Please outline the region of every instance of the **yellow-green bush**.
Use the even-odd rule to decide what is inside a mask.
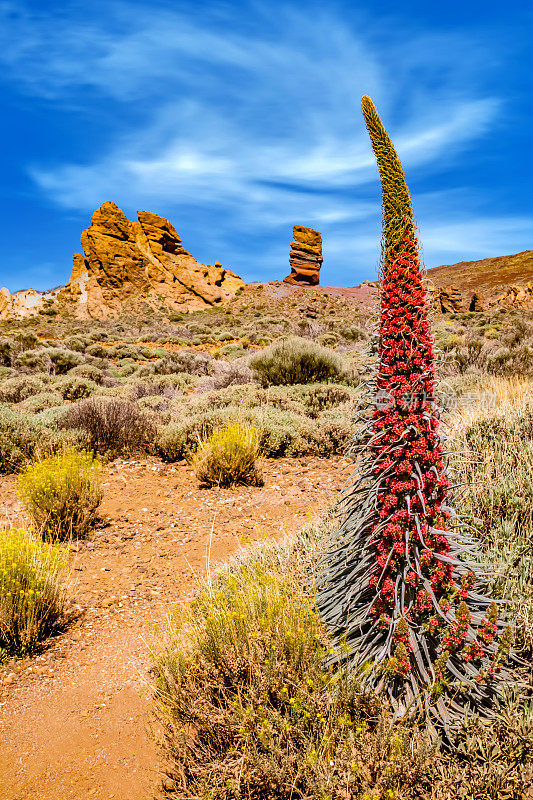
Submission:
[[[64,539],[73,536],[83,536],[94,521],[97,509],[102,497],[100,479],[102,468],[100,461],[88,452],[71,450],[59,455],[48,458],[26,468],[19,477],[19,493],[36,526],[41,533]]]
[[[212,800],[445,800],[522,800],[533,778],[533,707],[522,698],[510,696],[498,707],[494,722],[484,726],[472,715],[447,751],[423,727],[395,721],[385,705],[364,689],[360,675],[346,676],[327,668],[328,640],[315,610],[314,595],[317,562],[332,526],[314,526],[280,543],[258,544],[205,586],[188,606],[177,608],[166,642],[153,650],[156,709],[164,731],[165,777],[160,796],[166,800],[203,797]]]
[[[255,427],[236,423],[215,430],[208,438],[200,442],[192,460],[193,469],[201,484],[208,486],[262,485],[263,481],[258,463],[260,440],[259,432]]]
[[[64,580],[67,566],[67,553],[57,544],[45,543],[24,530],[15,531],[1,529],[0,534],[0,659],[15,655],[26,655],[32,652],[41,641],[61,628],[66,619],[65,612],[66,593]]]

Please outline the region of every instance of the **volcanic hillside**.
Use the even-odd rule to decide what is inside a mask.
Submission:
[[[439,266],[428,270],[428,276],[438,288],[453,285],[465,294],[480,293],[488,297],[502,293],[511,285],[516,285],[522,287],[533,281],[533,250],[528,250],[512,255],[483,259],[478,261],[462,262],[456,264]]]

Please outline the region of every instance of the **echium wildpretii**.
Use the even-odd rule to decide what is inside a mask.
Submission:
[[[363,97],[363,112],[379,167],[383,196],[384,229],[382,250],[381,311],[378,348],[379,363],[359,418],[359,434],[353,450],[358,456],[358,478],[344,499],[343,522],[323,560],[317,605],[337,645],[332,660],[357,667],[369,662],[373,667],[367,680],[392,703],[397,716],[420,711],[447,727],[470,703],[482,713],[489,711],[491,697],[507,674],[502,669],[510,650],[510,629],[501,634],[496,605],[477,591],[485,576],[482,566],[467,559],[477,545],[457,526],[450,525],[452,510],[446,502],[449,487],[438,430],[439,422],[433,345],[411,201],[400,162],[370,98]]]

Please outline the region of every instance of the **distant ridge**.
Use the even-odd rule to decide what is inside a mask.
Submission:
[[[452,286],[456,287],[466,295],[471,295],[475,292],[483,294],[486,298],[501,294],[511,285],[524,287],[533,280],[533,250],[527,250],[516,254],[435,267],[427,270],[427,275],[437,288]]]

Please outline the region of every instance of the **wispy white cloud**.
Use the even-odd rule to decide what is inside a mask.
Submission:
[[[513,217],[497,217],[481,216],[477,218],[422,225],[420,229],[426,255],[431,254],[431,266],[446,262],[446,257],[455,256],[459,251],[462,255],[462,260],[473,260],[487,254],[497,253],[501,255],[526,249],[531,249],[531,232],[533,228],[533,216]]]
[[[479,89],[474,75],[467,81],[464,69],[474,69],[466,56],[463,71],[457,69],[458,38],[400,32],[402,58],[394,46],[380,47],[376,32],[353,14],[349,21],[332,7],[311,13],[304,7],[254,5],[253,21],[242,20],[231,6],[216,7],[201,17],[146,5],[113,2],[104,19],[75,19],[69,14],[40,18],[6,3],[0,9],[4,33],[0,40],[0,59],[24,91],[59,105],[80,103],[84,96],[97,114],[99,102],[115,104],[116,122],[107,150],[82,163],[73,161],[29,165],[29,173],[43,194],[66,209],[90,211],[108,198],[122,205],[172,210],[178,218],[195,216],[194,229],[209,228],[213,214],[227,226],[227,232],[205,234],[239,256],[238,240],[242,233],[274,237],[273,243],[257,256],[257,264],[278,256],[277,233],[296,222],[321,227],[332,263],[346,263],[347,248],[360,263],[375,256],[379,210],[376,168],[360,113],[360,94],[369,93],[376,99],[410,176],[429,174],[484,135],[502,107],[500,99]],[[425,252],[475,252],[483,243],[481,219],[424,227]],[[505,240],[511,228],[493,219],[492,233],[485,236],[486,246]]]

